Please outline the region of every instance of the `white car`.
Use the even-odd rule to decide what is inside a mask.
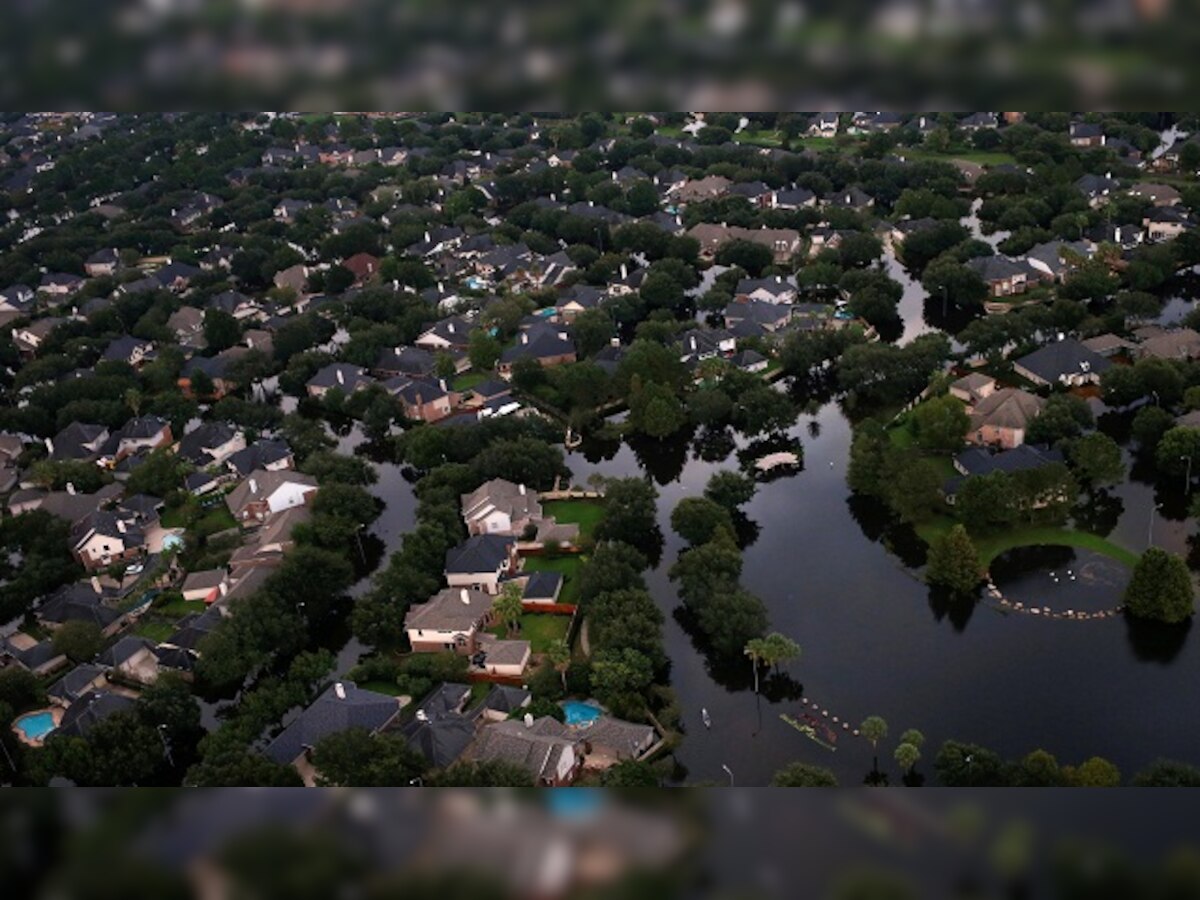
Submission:
[[[130,566],[125,569],[125,575],[140,575],[144,570],[144,565],[141,563],[137,563]]]

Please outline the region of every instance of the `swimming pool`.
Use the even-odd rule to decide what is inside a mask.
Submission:
[[[15,720],[14,725],[29,742],[40,742],[56,727],[52,712],[47,710],[36,712],[28,713],[19,717]]]
[[[562,704],[565,715],[565,721],[567,725],[589,725],[602,715],[602,710],[594,705],[577,701],[567,701]]]

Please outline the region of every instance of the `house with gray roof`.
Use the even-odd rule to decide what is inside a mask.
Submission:
[[[375,735],[393,722],[400,713],[401,705],[398,698],[360,688],[352,682],[345,681],[333,684],[302,712],[277,736],[263,748],[263,755],[280,765],[294,765],[303,770],[314,748],[323,738],[353,729],[361,729]]]
[[[461,496],[462,517],[470,535],[491,534],[519,536],[535,521],[542,518],[542,511],[537,492],[524,485],[497,478],[481,484],[475,491]]]
[[[1048,386],[1059,384],[1070,387],[1099,382],[1102,374],[1112,366],[1111,361],[1091,350],[1075,339],[1067,338],[1046,345],[1014,362],[1014,371],[1037,385]]]
[[[495,595],[479,590],[463,587],[452,587],[439,591],[424,603],[411,606],[406,614],[404,625],[407,636],[414,652],[441,652],[452,651],[461,655],[470,655],[476,652],[478,636],[490,621]]]
[[[462,543],[446,552],[445,563],[445,572],[449,586],[470,588],[492,594],[499,593],[501,580],[516,573],[519,566],[515,537],[496,534],[472,535]]]
[[[68,707],[82,696],[107,684],[107,673],[103,667],[92,663],[85,663],[77,666],[69,671],[48,687],[46,693],[50,700],[64,707]]]
[[[133,711],[136,702],[132,697],[107,690],[94,690],[79,698],[68,707],[58,726],[51,734],[57,736],[86,737],[95,726],[115,713]]]

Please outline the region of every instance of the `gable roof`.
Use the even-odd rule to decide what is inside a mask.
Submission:
[[[314,747],[323,737],[355,728],[362,728],[373,733],[382,728],[398,714],[400,708],[398,698],[359,688],[353,682],[340,682],[331,686],[263,749],[264,756],[280,764],[289,764],[307,749]]]
[[[1074,339],[1070,338],[1048,344],[1014,362],[1021,367],[1048,382],[1055,383],[1062,377],[1088,371],[1099,374],[1110,368],[1113,363]]]
[[[467,519],[475,519],[485,517],[495,510],[499,510],[514,518],[531,515],[540,515],[541,510],[537,493],[526,487],[501,478],[496,478],[484,483],[474,491],[461,496],[461,505],[463,517]]]
[[[1041,411],[1045,403],[1042,399],[1024,390],[1013,388],[1004,388],[996,391],[976,404],[971,414],[971,428],[976,429],[985,426],[1016,429],[1024,429]]]
[[[497,535],[476,535],[446,552],[445,559],[445,573],[450,574],[468,574],[496,572],[505,564],[516,542],[512,537]]]
[[[424,629],[447,632],[470,632],[490,613],[494,600],[492,596],[481,591],[465,588],[446,588],[433,595],[426,603],[413,605],[407,612],[404,625],[406,629]]]
[[[251,502],[267,500],[281,486],[291,483],[297,484],[316,490],[319,484],[314,477],[290,469],[280,470],[270,470],[260,469],[254,471],[231,491],[227,497],[227,502],[231,510],[238,511]]]

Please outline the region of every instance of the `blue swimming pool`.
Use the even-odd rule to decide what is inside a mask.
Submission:
[[[21,733],[30,741],[40,741],[56,727],[51,711],[45,710],[38,712],[26,714],[17,718],[14,723]]]
[[[565,722],[569,725],[589,725],[602,715],[602,710],[594,705],[577,701],[567,701],[562,704],[565,714]]]

